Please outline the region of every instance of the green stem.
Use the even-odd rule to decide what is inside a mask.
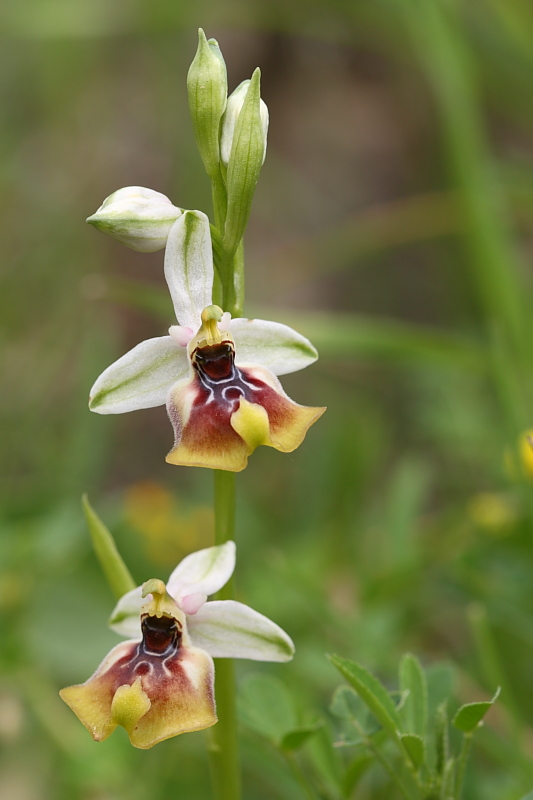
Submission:
[[[213,207],[214,211],[215,224],[223,237],[227,210],[227,191],[221,174],[211,177]]]
[[[215,659],[215,694],[217,705],[218,722],[211,730],[211,739],[209,751],[214,795],[215,800],[239,800],[241,796],[241,778],[238,747],[234,667],[231,659]],[[214,284],[213,301],[235,316],[238,308],[242,311],[243,293],[243,258],[241,245],[236,255],[231,257],[221,247],[218,254],[219,270]],[[235,474],[227,471],[214,470],[215,545],[220,545],[234,538],[235,520]],[[215,225],[223,240],[227,210],[227,191],[222,173],[211,178]],[[234,586],[232,578],[217,594],[217,600],[234,599]],[[238,273],[238,279],[233,278]]]
[[[215,694],[219,721],[211,730],[211,740],[209,749],[214,799],[219,800],[239,800],[241,796],[241,785],[237,730],[234,670],[233,662],[229,659],[215,659]],[[230,472],[214,470],[215,544],[219,545],[233,538],[235,518],[235,476]],[[216,596],[218,600],[233,599],[234,593],[233,581],[231,579]]]
[[[393,767],[381,752],[378,746],[375,745],[370,736],[368,736],[358,721],[352,716],[351,721],[358,732],[368,750],[371,752],[387,773],[402,795],[407,800],[415,800],[415,798]]]
[[[297,781],[300,785],[302,789],[310,800],[317,800],[317,795],[313,787],[307,779],[294,753],[292,752],[285,752],[284,754],[294,776]]]
[[[222,544],[233,538],[235,525],[235,474],[224,470],[214,470],[214,499],[215,521],[215,544]],[[224,587],[219,593],[219,599],[227,599]]]
[[[215,175],[211,176],[212,197],[215,225],[220,237],[217,261],[218,268],[213,295],[213,300],[225,310],[231,313],[234,317],[243,315],[244,291],[244,255],[242,239],[236,251],[228,252],[223,245],[228,200],[226,187],[222,171]]]
[[[234,256],[233,262],[234,272],[233,276],[234,300],[233,308],[227,307],[234,317],[238,317],[243,316],[244,296],[245,287],[244,278],[244,245],[242,239]]]
[[[463,735],[463,742],[461,752],[459,758],[459,762],[456,783],[455,800],[460,800],[462,792],[463,783],[472,742],[472,734],[468,733]]]

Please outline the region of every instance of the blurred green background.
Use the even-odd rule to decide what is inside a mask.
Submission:
[[[337,735],[327,706],[339,679],[323,653],[334,651],[365,664],[393,688],[400,654],[412,649],[425,665],[454,664],[456,703],[487,698],[502,683],[502,697],[479,735],[466,784],[465,800],[517,800],[533,788],[533,538],[533,452],[515,447],[519,433],[533,427],[533,342],[530,307],[533,248],[533,9],[528,0],[202,0],[10,0],[0,8],[1,49],[0,216],[2,254],[0,305],[4,390],[0,398],[3,476],[0,534],[0,796],[16,800],[127,800],[210,797],[204,734],[181,736],[144,753],[131,748],[123,731],[96,745],[56,694],[60,686],[85,680],[117,639],[105,626],[114,601],[96,564],[81,514],[80,497],[84,490],[112,530],[137,581],[166,576],[183,554],[212,543],[211,476],[208,472],[165,465],[172,432],[163,408],[104,418],[87,412],[88,389],[105,366],[143,338],[164,334],[173,319],[164,284],[161,254],[136,254],[83,223],[109,193],[125,185],[142,185],[161,191],[182,207],[210,210],[209,184],[195,149],[186,96],[186,73],[195,51],[198,25],[219,41],[228,65],[230,90],[260,65],[263,96],[270,109],[269,149],[246,236],[247,312],[289,323],[311,338],[322,354],[315,367],[284,379],[284,387],[297,402],[330,408],[297,452],[287,456],[261,447],[238,480],[238,596],[282,625],[296,641],[297,654],[290,666],[238,664],[241,683],[259,670],[285,680],[302,722],[318,714]],[[283,759],[242,721],[245,797],[254,800],[304,797]],[[382,771],[371,769],[348,797],[365,800],[396,798]],[[322,797],[339,798],[330,776],[338,767],[301,754]],[[338,763],[350,758],[348,747],[334,750]]]

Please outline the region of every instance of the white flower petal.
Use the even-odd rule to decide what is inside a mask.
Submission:
[[[193,328],[196,332],[200,324],[200,316],[203,309],[212,303],[212,294],[214,273],[210,227],[208,217],[200,211],[186,211],[172,226],[167,242],[164,265],[166,278],[172,298],[177,319],[181,326]]]
[[[130,638],[140,638],[141,634],[140,615],[141,607],[145,601],[142,597],[142,586],[139,586],[122,596],[116,605],[109,620],[109,625],[111,629],[123,636]]]
[[[294,654],[294,644],[288,635],[275,623],[247,606],[235,601],[212,601],[205,604],[194,617],[187,618],[187,624],[192,643],[207,652],[213,657],[243,658],[253,660],[282,662],[291,660]]]
[[[235,567],[236,550],[234,541],[229,541],[221,545],[208,548],[192,553],[180,562],[171,575],[167,583],[167,591],[179,603],[182,598],[193,593],[202,593],[209,596],[214,594],[227,583],[233,572]]]
[[[237,365],[254,364],[266,367],[277,376],[297,371],[311,365],[318,357],[318,353],[309,340],[304,337],[288,326],[277,322],[255,319],[236,318],[231,320],[229,327],[235,341],[236,357]]]
[[[92,411],[102,414],[122,413],[165,404],[169,389],[177,381],[187,376],[189,372],[189,364],[186,350],[175,343],[169,336],[150,339],[142,342],[111,365],[99,376],[91,390],[89,406]]]

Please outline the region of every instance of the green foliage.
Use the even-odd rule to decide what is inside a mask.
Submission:
[[[333,664],[356,691],[392,739],[396,740],[401,729],[401,723],[399,715],[390,695],[378,679],[361,666],[346,659],[331,654],[330,660]]]
[[[418,659],[413,654],[404,654],[400,664],[400,687],[403,692],[408,693],[402,709],[402,713],[406,730],[422,738],[426,735],[428,711],[428,695],[426,678]]]
[[[500,693],[499,687],[491,701],[469,703],[460,707],[452,720],[452,724],[460,731],[466,734],[471,734],[480,724],[488,711],[496,701]]]
[[[437,774],[442,776],[447,768],[449,757],[449,726],[447,710],[447,700],[438,707],[435,715],[434,728],[435,754],[435,766]]]
[[[461,797],[462,782],[466,767],[472,734],[479,725],[483,717],[499,696],[499,689],[491,701],[461,705],[453,720],[453,725],[465,734],[461,752],[450,758],[449,726],[446,708],[452,697],[447,697],[437,708],[430,734],[428,731],[428,679],[419,661],[414,655],[407,653],[400,660],[399,681],[403,694],[399,709],[395,706],[391,694],[377,678],[360,665],[337,656],[328,656],[332,663],[349,683],[350,687],[340,687],[335,691],[330,709],[335,716],[342,720],[350,720],[359,737],[350,743],[362,747],[362,751],[348,767],[344,777],[344,785],[353,789],[373,759],[379,762],[400,794],[409,800],[457,800]],[[382,728],[383,737],[379,740],[360,724],[360,712],[351,686]],[[452,692],[448,669],[441,669],[436,681],[434,669],[432,692],[440,698],[443,689]],[[401,757],[389,758],[386,739],[394,744]],[[433,764],[428,759],[429,752],[434,753]]]
[[[296,714],[291,694],[281,679],[267,675],[258,674],[247,676],[240,689],[241,712],[249,726],[275,744],[279,744],[287,734],[297,728]]]
[[[117,599],[136,587],[135,583],[117,548],[112,535],[90,504],[87,495],[83,495],[82,502],[83,510],[89,530],[94,550],[109,586]]]
[[[415,771],[419,770],[425,760],[425,743],[422,737],[416,734],[408,733],[399,734],[399,738],[401,743],[405,749]]]

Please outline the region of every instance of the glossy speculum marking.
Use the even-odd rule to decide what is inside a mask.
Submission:
[[[202,386],[209,394],[201,399],[204,404],[208,404],[214,401],[218,404],[222,403],[232,411],[237,409],[239,398],[244,397],[253,400],[250,396],[252,392],[257,392],[261,388],[252,381],[246,380],[242,372],[235,364],[235,352],[233,343],[229,341],[224,341],[218,344],[195,348],[191,356],[193,365]]]

